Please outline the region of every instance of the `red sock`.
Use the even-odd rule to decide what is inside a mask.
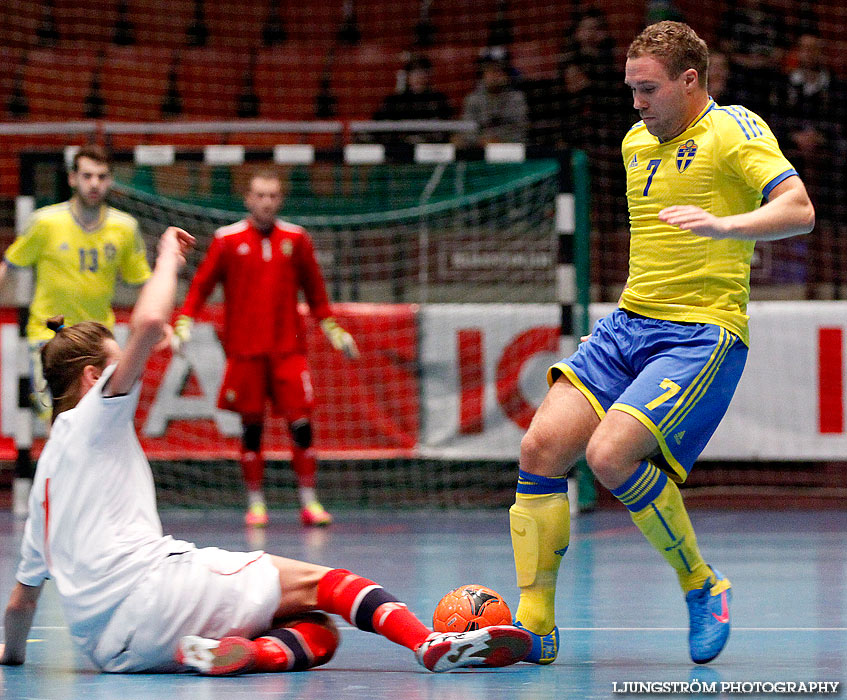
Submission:
[[[404,604],[373,581],[363,578],[343,569],[334,569],[325,574],[318,585],[318,607],[327,612],[340,615],[360,629],[380,634],[393,642],[414,650],[432,633]]]
[[[295,474],[297,480],[298,486],[304,487],[315,488],[316,484],[316,480],[317,462],[312,448],[304,449],[296,445],[292,445],[292,468]]]
[[[241,455],[240,463],[244,482],[248,490],[255,491],[261,490],[263,482],[264,468],[264,461],[260,453],[253,451],[244,451]]]
[[[276,629],[272,630],[255,640],[256,663],[253,670],[259,672],[301,671],[327,663],[333,656],[340,640],[337,629],[330,619],[322,613],[307,613]]]

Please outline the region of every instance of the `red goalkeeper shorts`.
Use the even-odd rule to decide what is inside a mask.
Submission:
[[[272,411],[275,416],[282,416],[292,421],[309,414],[314,404],[312,383],[305,355],[299,354],[290,354],[282,356],[265,356],[228,358],[217,407],[236,412],[243,416],[264,416],[267,399],[271,401]]]

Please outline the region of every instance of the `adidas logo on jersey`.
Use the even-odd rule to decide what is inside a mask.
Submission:
[[[634,154],[633,157],[628,166],[630,169],[638,166],[637,154]]]
[[[681,444],[681,442],[685,433],[685,431],[680,431],[674,435],[674,440],[675,440],[677,444]]]

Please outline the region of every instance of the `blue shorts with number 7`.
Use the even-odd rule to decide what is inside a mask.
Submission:
[[[649,318],[618,309],[596,323],[588,340],[580,345],[576,353],[552,366],[547,373],[550,385],[563,374],[585,395],[601,418],[611,409],[621,410],[635,417],[651,431],[658,441],[660,453],[649,458],[677,482],[684,481],[693,465],[724,416],[742,374],[748,349],[738,336],[717,325],[704,323],[682,323]]]

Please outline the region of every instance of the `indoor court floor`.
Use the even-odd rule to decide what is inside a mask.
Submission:
[[[243,698],[450,700],[530,700],[621,697],[628,681],[688,683],[696,679],[718,690],[707,697],[729,697],[742,693],[720,692],[722,682],[839,682],[839,695],[847,678],[847,547],[847,511],[692,511],[702,551],[733,582],[733,629],[727,648],[717,660],[705,667],[692,664],[687,653],[687,612],[672,571],[646,543],[622,509],[583,514],[575,518],[571,543],[560,573],[556,612],[563,639],[557,662],[545,668],[521,663],[510,668],[433,674],[418,666],[411,653],[377,636],[356,630],[342,621],[342,644],[328,665],[303,673],[213,678],[188,675],[112,675],[96,673],[72,647],[55,592],[49,583],[43,594],[28,644],[28,661],[24,667],[0,667],[0,697],[12,700],[209,700]],[[276,511],[262,538],[246,532],[236,511],[167,511],[162,513],[165,532],[197,543],[235,549],[257,549],[349,569],[374,579],[403,600],[426,621],[441,594],[464,583],[480,583],[499,590],[515,609],[517,598],[506,511],[340,512],[330,529],[305,531],[297,524],[295,511]],[[4,608],[13,581],[22,524],[5,511],[0,516],[0,597]]]

